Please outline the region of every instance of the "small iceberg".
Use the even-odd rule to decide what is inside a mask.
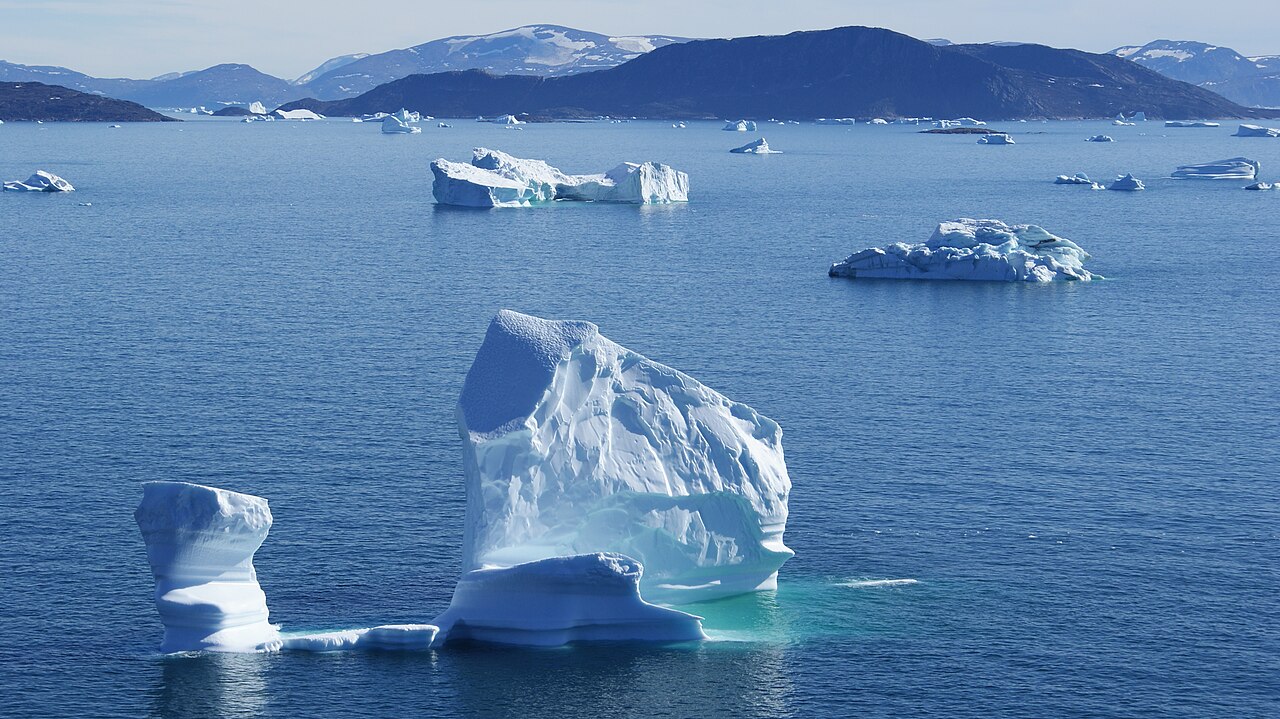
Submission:
[[[51,193],[58,192],[69,192],[75,189],[68,181],[54,174],[42,170],[36,172],[24,181],[8,181],[3,184],[4,191],[39,192]]]
[[[1100,134],[1087,138],[1086,142],[1094,142],[1105,143],[1114,142],[1113,138],[1104,134]]]
[[[856,119],[852,118],[818,118],[815,124],[822,125],[856,125],[857,123]]]
[[[672,125],[672,129],[686,129],[687,127],[686,122],[677,122]]]
[[[1010,145],[1015,144],[1014,140],[1008,134],[1002,133],[991,133],[983,136],[978,139],[977,144],[992,145]]]
[[[294,120],[307,121],[324,119],[325,117],[307,109],[285,110],[277,109],[270,114],[280,120]]]
[[[421,133],[421,128],[410,124],[396,115],[389,115],[382,120],[381,131],[384,134],[416,134]]]
[[[1256,178],[1260,170],[1260,162],[1243,157],[1237,157],[1208,163],[1185,165],[1178,167],[1171,176],[1177,179],[1250,180]]]
[[[870,125],[886,125],[890,124],[888,121],[882,118],[874,118],[867,123]]]
[[[764,137],[755,141],[739,147],[730,150],[731,153],[740,154],[755,154],[759,155],[768,154],[781,154],[781,151],[771,149]]]
[[[1240,124],[1234,136],[1239,137],[1251,137],[1274,138],[1280,137],[1280,128],[1270,128],[1256,125],[1246,124]]]
[[[1195,121],[1187,121],[1171,120],[1165,122],[1165,127],[1170,128],[1213,128],[1220,127],[1220,124],[1215,122]]]
[[[1064,185],[1085,185],[1097,190],[1105,189],[1102,184],[1092,181],[1085,173],[1077,173],[1073,175],[1060,175],[1054,180],[1055,184]]]
[[[431,166],[434,177],[433,194],[439,204],[474,207],[508,207],[527,206],[559,200],[567,200],[640,204],[662,204],[688,201],[688,175],[666,165],[652,162],[640,163],[624,162],[606,173],[594,175],[569,175],[543,161],[522,159],[495,150],[476,148],[470,165],[441,159],[434,161]]]
[[[754,132],[758,130],[757,123],[753,121],[740,120],[738,121],[727,121],[722,129],[725,131],[748,132]]]
[[[1276,189],[1279,186],[1273,183],[1262,182],[1258,182],[1247,186],[1243,189],[1254,191],[1264,191]]]
[[[497,124],[511,126],[527,124],[515,116],[510,114],[506,114],[486,121],[493,124]]]
[[[447,123],[442,121],[438,123],[437,127],[440,128],[449,128],[452,126]]]
[[[1131,174],[1127,174],[1119,177],[1110,184],[1107,188],[1108,190],[1123,191],[1140,191],[1145,190],[1145,186],[1143,182],[1135,177]]]
[[[1118,120],[1113,120],[1112,124],[1115,126],[1135,126],[1137,123],[1129,122],[1125,122],[1127,121],[1116,119]]]
[[[829,273],[831,277],[901,279],[971,280],[1041,283],[1064,280],[1089,281],[1098,277],[1084,268],[1083,262],[1091,256],[1072,241],[1054,235],[1035,225],[1009,225],[997,220],[965,218],[939,224],[928,242],[915,244],[899,243],[863,250],[831,266]]]

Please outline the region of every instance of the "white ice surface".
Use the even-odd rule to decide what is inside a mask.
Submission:
[[[1145,186],[1143,182],[1131,174],[1118,177],[1107,187],[1108,190],[1125,191],[1140,191],[1145,190]]]
[[[764,137],[757,140],[737,148],[730,150],[731,153],[742,154],[782,154],[778,151],[771,149]]]
[[[1188,121],[1170,120],[1165,122],[1165,127],[1170,128],[1215,128],[1221,125],[1215,122],[1193,121]]]
[[[744,120],[734,121],[727,121],[722,129],[725,131],[748,132],[754,132],[758,130],[757,122]]]
[[[406,121],[395,115],[388,115],[382,120],[381,131],[384,134],[416,134],[421,133],[421,128],[410,124]]]
[[[24,181],[11,181],[3,183],[3,190],[8,191],[37,192],[69,192],[75,189],[71,184],[59,176],[41,170],[36,172]]]
[[[914,244],[898,243],[861,251],[831,266],[830,276],[859,278],[1013,281],[1046,282],[1058,280],[1090,280],[1096,277],[1083,267],[1083,261],[1091,257],[1072,241],[1054,235],[1035,225],[1008,225],[997,220],[976,220],[966,218],[940,224],[927,242]]]
[[[282,120],[317,120],[322,119],[325,117],[307,109],[285,110],[277,109],[270,114]]]
[[[978,144],[995,145],[1010,145],[1015,144],[1014,140],[1007,134],[1001,133],[994,133],[980,137],[977,141]]]
[[[1055,180],[1055,184],[1066,185],[1086,185],[1096,190],[1106,189],[1102,184],[1092,181],[1085,173],[1077,173],[1073,175],[1059,175]]]
[[[1255,179],[1260,171],[1260,162],[1244,157],[1236,157],[1207,163],[1186,165],[1178,167],[1171,176],[1178,179],[1203,179],[1246,180]]]
[[[1235,136],[1239,137],[1251,137],[1274,138],[1280,137],[1280,128],[1271,128],[1249,124],[1240,124]]]

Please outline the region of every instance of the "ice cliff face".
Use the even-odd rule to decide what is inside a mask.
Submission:
[[[467,517],[463,551],[465,570],[505,567],[552,557],[612,551],[638,560],[646,570],[640,585],[645,598],[674,604],[775,587],[778,568],[793,554],[783,543],[790,483],[781,448],[781,430],[775,422],[688,377],[603,338],[592,323],[551,321],[503,310],[493,321],[466,379],[458,408],[467,490]]]
[[[156,585],[155,602],[165,629],[161,650],[165,652],[196,650],[251,651],[279,648],[278,628],[269,622],[266,597],[258,583],[252,559],[266,537],[273,520],[265,498],[180,482],[153,482],[145,485],[143,498],[134,516],[143,536]]]
[[[1096,277],[1083,267],[1083,261],[1090,257],[1083,249],[1069,240],[1054,235],[1035,225],[1008,225],[997,220],[960,219],[941,223],[927,242],[919,244],[894,243],[885,247],[864,250],[830,266],[829,275],[835,277],[860,278],[1011,281],[1046,282],[1061,280],[1088,281]]]

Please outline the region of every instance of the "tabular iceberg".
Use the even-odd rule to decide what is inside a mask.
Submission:
[[[1112,142],[1115,140],[1113,138],[1107,135],[1103,134],[1093,136],[1089,137],[1086,141],[1091,142],[1098,142],[1105,143]]]
[[[737,148],[731,149],[730,152],[737,154],[781,154],[781,152],[771,149],[764,137]]]
[[[941,223],[927,242],[915,244],[899,243],[861,251],[831,266],[828,274],[833,277],[862,278],[1011,281],[1044,282],[1059,280],[1089,281],[1097,277],[1084,268],[1083,262],[1091,257],[1074,242],[1054,235],[1035,225],[1009,225],[997,220],[965,218]]]
[[[1074,175],[1059,175],[1055,180],[1055,184],[1066,185],[1084,185],[1091,186],[1092,189],[1098,190],[1105,189],[1102,184],[1092,181],[1085,173],[1077,173]]]
[[[661,204],[688,201],[688,176],[666,165],[655,163],[624,163],[601,175],[569,175],[543,161],[522,159],[494,150],[475,148],[470,166],[441,159],[431,164],[434,177],[433,195],[440,204],[476,207],[502,207],[525,206],[558,200],[567,200],[640,204]]]
[[[992,133],[980,137],[977,142],[978,144],[993,145],[1010,145],[1015,144],[1014,140],[1007,134],[1001,133]]]
[[[1240,124],[1234,136],[1241,137],[1252,137],[1275,138],[1280,137],[1280,128],[1271,128],[1248,124]]]
[[[251,560],[266,537],[273,520],[266,499],[199,485],[177,482],[152,482],[144,485],[144,496],[134,515],[147,547],[147,555],[156,582],[155,602],[165,629],[161,652],[201,650],[230,651],[257,651],[279,649],[278,628],[270,623],[265,594],[260,586]]]
[[[416,134],[421,133],[421,128],[411,125],[406,121],[395,115],[389,115],[382,120],[381,131],[384,134]]]
[[[317,120],[324,119],[324,116],[307,109],[285,110],[277,109],[270,114],[281,120]]]
[[[1165,122],[1165,127],[1170,128],[1215,128],[1221,125],[1215,122],[1193,121],[1185,121],[1171,120]]]
[[[1123,191],[1140,191],[1145,190],[1145,186],[1143,182],[1131,174],[1127,174],[1114,180],[1107,188],[1108,190]]]
[[[441,630],[439,642],[470,641],[531,646],[554,646],[583,641],[649,641],[670,642],[706,639],[699,616],[647,603],[640,595],[640,579],[644,570],[638,561],[615,553],[594,553],[550,558],[512,566],[477,569],[464,574],[456,585],[449,608],[433,621]]]
[[[75,189],[70,183],[58,176],[42,170],[36,172],[24,181],[8,181],[3,184],[4,191],[41,192],[49,193],[58,192],[69,192]]]
[[[646,569],[640,585],[644,598],[677,604],[775,587],[779,568],[793,553],[783,543],[790,485],[777,424],[745,405],[732,401],[690,377],[629,350],[601,336],[596,325],[586,322],[551,321],[504,310],[494,318],[466,379],[458,407],[459,428],[464,447],[467,506],[463,552],[464,570],[512,566],[548,558],[597,552],[615,552],[637,559]]]
[[[1171,176],[1178,179],[1210,179],[1241,180],[1255,179],[1260,170],[1260,162],[1242,157],[1238,157],[1207,163],[1179,166]]]

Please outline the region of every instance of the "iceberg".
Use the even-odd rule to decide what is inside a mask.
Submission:
[[[1277,188],[1276,184],[1264,182],[1258,182],[1253,184],[1252,184],[1245,187],[1246,190],[1261,191],[1272,190]]]
[[[1099,190],[1104,189],[1104,186],[1099,183],[1092,181],[1085,173],[1077,173],[1074,175],[1059,175],[1055,180],[1055,184],[1064,185],[1084,185],[1091,186],[1092,189]]]
[[[1255,178],[1260,170],[1260,162],[1242,157],[1236,157],[1208,163],[1179,166],[1170,176],[1179,179],[1206,179],[1247,180]]]
[[[285,110],[277,109],[270,114],[281,120],[318,120],[323,119],[325,117],[307,109]]]
[[[1165,122],[1165,127],[1170,128],[1213,128],[1220,127],[1220,124],[1215,122],[1193,121],[1185,121],[1171,120]]]
[[[253,101],[248,107],[248,111],[256,115],[264,115],[268,113],[263,103],[259,101]]]
[[[856,125],[857,123],[856,119],[852,118],[818,118],[815,124],[822,125]],[[727,126],[725,129],[729,129]]]
[[[978,144],[995,145],[1010,145],[1015,144],[1013,140],[1008,134],[1002,133],[992,133],[980,137],[977,142]]]
[[[765,138],[762,138],[737,148],[731,149],[730,152],[737,154],[781,154],[780,152],[770,148]]]
[[[1112,142],[1115,140],[1113,138],[1107,135],[1103,134],[1093,136],[1089,137],[1086,141],[1091,142],[1098,142],[1105,143]]]
[[[1280,137],[1280,128],[1270,128],[1248,124],[1240,124],[1234,136],[1241,137],[1252,137],[1275,138]]]
[[[45,171],[41,170],[36,172],[24,181],[8,181],[3,184],[4,191],[41,192],[49,193],[60,192],[69,192],[75,189],[69,182],[58,176]]]
[[[440,128],[449,128],[452,126],[442,121],[438,123],[437,127]]]
[[[421,113],[413,112],[403,108],[397,112],[390,115],[390,117],[393,117],[406,124],[419,123],[422,119]]]
[[[555,646],[584,641],[640,641],[679,642],[705,639],[700,617],[647,603],[640,595],[640,580],[644,568],[634,559],[615,553],[593,553],[554,557],[511,566],[476,569],[463,575],[456,586],[448,609],[433,621],[441,628],[438,644],[462,641],[531,646]]]
[[[559,200],[568,200],[641,204],[660,204],[688,201],[688,176],[666,165],[655,163],[623,163],[601,175],[569,175],[543,161],[522,159],[495,150],[475,148],[470,166],[441,159],[432,163],[434,178],[433,193],[438,203],[474,207],[502,207],[525,206]]]
[[[873,125],[888,125],[889,123],[888,121],[882,118],[874,118],[867,123]]]
[[[755,132],[758,128],[757,123],[753,121],[740,120],[738,121],[727,121],[722,129],[725,131],[748,132]]]
[[[489,120],[481,120],[495,124],[508,125],[512,126],[526,124],[525,122],[510,114],[506,114]]]
[[[1143,182],[1135,177],[1131,174],[1118,177],[1107,188],[1108,190],[1125,191],[1140,191],[1145,190],[1145,186]]]
[[[999,220],[962,218],[954,221],[941,223],[927,242],[914,244],[900,243],[862,250],[831,266],[829,276],[852,278],[964,280],[1047,282],[1062,280],[1089,281],[1097,277],[1084,268],[1083,262],[1091,257],[1074,242],[1054,235],[1036,225],[1007,225]]]
[[[1134,126],[1137,124],[1133,122],[1127,122],[1122,120],[1116,119],[1118,120],[1113,120],[1112,124],[1115,126]]]
[[[421,128],[414,126],[394,115],[389,115],[382,120],[381,131],[384,134],[416,134],[421,133]]]
[[[636,573],[641,595],[653,602],[680,604],[776,587],[778,569],[794,553],[783,544],[790,484],[777,423],[689,377],[604,338],[593,323],[548,320],[503,310],[494,318],[466,378],[456,413],[463,445],[466,488],[464,571],[515,566],[546,559],[592,553],[617,553],[634,559],[644,567],[643,577]]]
[[[267,535],[273,519],[265,498],[182,482],[146,482],[143,497],[134,515],[144,540],[155,581],[155,601],[164,629],[161,652],[205,650],[224,651],[259,651],[279,649],[279,628],[270,623],[265,594],[260,586],[251,560]]]

